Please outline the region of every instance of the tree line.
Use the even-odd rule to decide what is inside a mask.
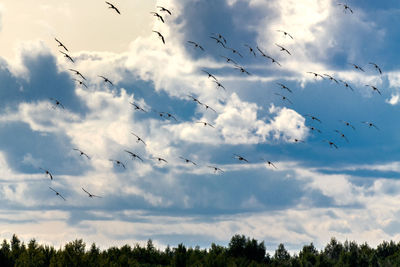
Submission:
[[[213,266],[271,266],[275,267],[296,266],[392,266],[400,266],[400,243],[384,241],[375,248],[370,247],[367,243],[359,245],[353,241],[339,242],[333,237],[323,250],[317,250],[312,243],[304,246],[299,252],[292,255],[288,252],[283,244],[279,244],[273,255],[266,253],[265,243],[240,235],[235,235],[231,238],[228,247],[213,244],[207,249],[187,247],[182,244],[172,248],[168,246],[163,250],[156,249],[150,239],[144,247],[137,244],[132,247],[128,244],[121,247],[111,247],[105,250],[101,250],[93,243],[88,249],[81,238],[66,244],[63,248],[57,249],[51,246],[38,244],[36,240],[32,239],[26,244],[15,235],[9,241],[3,240],[0,251],[0,266],[4,267],[13,266],[93,266]]]

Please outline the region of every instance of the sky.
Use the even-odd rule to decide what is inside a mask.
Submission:
[[[61,5],[47,1],[5,0],[0,5],[0,202],[0,238],[10,238],[14,233],[27,243],[31,238],[58,247],[79,237],[89,244],[94,242],[102,248],[146,242],[149,238],[160,249],[181,243],[206,248],[214,243],[226,246],[233,235],[242,234],[264,242],[268,251],[274,251],[280,242],[293,252],[312,242],[318,248],[323,248],[333,236],[341,241],[353,240],[375,246],[384,240],[399,241],[400,145],[399,131],[400,77],[398,45],[400,37],[398,28],[400,5],[399,1],[347,1],[350,10],[332,0],[191,0],[113,1],[121,15],[101,1],[65,0]],[[81,188],[102,198],[90,198]],[[86,80],[77,75],[69,69],[78,70]],[[56,37],[68,50],[57,46]],[[167,8],[171,14],[161,11],[158,5]],[[105,82],[100,76],[107,77],[113,84]],[[158,12],[164,22],[150,12]],[[165,38],[165,45],[158,35],[158,31]],[[69,54],[72,62],[60,52]],[[60,193],[65,201],[48,187]],[[131,157],[128,151],[142,158]],[[262,56],[261,52],[278,62]],[[226,57],[237,63],[227,62]]]

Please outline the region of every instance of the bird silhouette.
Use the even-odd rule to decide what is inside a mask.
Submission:
[[[318,133],[322,133],[322,131],[317,128],[316,128],[312,126],[307,128],[309,128],[309,129],[313,131],[317,131]]]
[[[317,121],[320,123],[321,123],[321,120],[314,116],[310,114],[305,114],[307,115],[303,115],[312,119],[310,120]]]
[[[216,43],[221,45],[223,48],[227,48],[223,42],[219,39],[213,36],[210,36],[211,39],[216,40]]]
[[[121,14],[119,10],[118,11],[117,6],[116,8],[113,4],[106,1],[104,2],[107,3],[109,6],[109,8],[113,9],[119,14]]]
[[[292,35],[285,31],[281,30],[277,30],[277,32],[279,32],[283,33],[283,34],[285,37],[288,36],[292,39],[294,39]]]
[[[279,47],[281,52],[282,51],[283,51],[289,54],[290,56],[291,54],[287,49],[282,46],[275,43],[275,45]]]
[[[338,146],[333,142],[329,140],[322,140],[322,141],[327,143],[331,146],[329,147],[336,147],[334,148],[338,149]]]
[[[225,47],[226,49],[231,50],[233,54],[236,54],[243,58],[243,57],[240,52],[239,52],[235,49],[233,48]]]
[[[169,14],[170,15],[172,15],[172,13],[170,12],[171,11],[161,6],[157,6],[157,8],[159,8],[161,12],[165,12]]]
[[[82,85],[86,88],[88,88],[86,84],[82,81],[74,78],[73,80],[80,84],[81,85]]]
[[[186,162],[184,163],[192,163],[192,164],[197,166],[197,164],[191,160],[183,157],[182,156],[178,157]]]
[[[168,163],[167,160],[163,159],[165,158],[157,157],[152,157],[152,158],[157,160],[159,162],[163,162]]]
[[[51,180],[53,180],[53,176],[50,172],[49,170],[39,167],[41,168],[38,168],[44,171],[46,175],[48,175]]]
[[[238,63],[232,59],[224,56],[220,56],[220,57],[225,58],[227,63],[233,63],[235,65],[239,64]]]
[[[127,153],[131,155],[130,156],[133,158],[131,159],[138,159],[143,162],[143,159],[138,155],[128,150],[123,150]]]
[[[213,125],[207,122],[200,121],[195,123],[198,123],[203,124],[205,126],[209,126],[213,128],[215,128]]]
[[[156,12],[151,12],[149,13],[153,14],[153,16],[157,17],[160,21],[164,23],[164,20],[162,16]]]
[[[220,40],[222,40],[226,45],[227,42],[225,37],[218,33],[217,34],[215,33],[212,34],[214,35]]]
[[[195,48],[199,48],[200,50],[205,51],[203,47],[197,43],[193,41],[186,41]]]
[[[148,111],[146,111],[137,104],[133,102],[130,102],[130,103],[134,108],[135,110],[139,110],[146,113]]]
[[[224,171],[218,167],[214,166],[206,166],[213,169],[215,174],[218,172],[223,173],[224,173]]]
[[[351,89],[353,91],[355,90],[346,82],[342,80],[338,80],[343,83],[345,87]]]
[[[372,85],[364,85],[370,87],[371,87],[373,91],[375,91],[381,95],[382,95],[379,89],[376,87]]]
[[[249,161],[245,158],[237,154],[233,154],[235,159],[239,159],[237,160],[242,161],[249,163]]]
[[[120,166],[124,168],[125,170],[126,168],[126,167],[124,163],[118,160],[113,159],[109,159],[109,161],[111,161],[117,165],[118,166]]]
[[[285,96],[278,93],[276,93],[274,94],[280,96],[283,101],[286,101],[290,103],[290,104],[294,104],[293,103],[290,99]]]
[[[378,130],[380,129],[374,124],[374,123],[366,121],[362,121],[361,123],[363,123],[369,126],[370,128],[373,127]]]
[[[173,119],[176,121],[177,121],[176,117],[170,113],[166,112],[161,112],[164,116],[165,118],[170,119],[172,118]]]
[[[363,72],[365,72],[363,68],[358,65],[352,63],[348,63],[351,65],[357,70],[359,70]]]
[[[62,107],[60,108],[65,109],[62,103],[58,100],[54,98],[50,98],[50,101],[51,99],[54,103],[53,109],[54,107],[54,109],[58,107]]]
[[[63,48],[68,52],[68,50],[64,44],[56,38],[55,37],[55,41],[58,43],[58,47],[62,47]]]
[[[338,4],[338,5],[342,5],[344,9],[343,10],[345,13],[347,10],[350,11],[352,14],[353,12],[353,11],[347,4],[339,3]]]
[[[142,140],[144,139],[142,139],[137,135],[135,133],[131,132],[131,134],[135,136],[137,139],[137,143],[140,142],[142,142],[146,147],[146,143]]]
[[[270,161],[266,160],[262,158],[263,162],[264,160],[267,165],[268,166],[272,167],[276,169],[278,168]]]
[[[86,78],[78,71],[74,69],[68,69],[73,72],[77,75],[81,77],[82,79],[86,80]]]
[[[70,56],[66,53],[62,51],[58,51],[64,55],[64,57],[65,57],[73,63],[75,63],[75,62],[72,58],[71,56]]]
[[[293,142],[298,143],[305,143],[305,141],[295,138],[294,137]]]
[[[212,81],[215,82],[217,84],[217,88],[221,88],[225,91],[227,90],[225,88],[220,82],[216,81]]]
[[[315,75],[314,76],[314,78],[322,77],[320,78],[325,79],[324,76],[323,76],[320,74],[313,72],[307,72],[307,73]]]
[[[286,90],[291,93],[293,93],[291,89],[290,89],[285,85],[281,83],[277,83],[281,88]]]
[[[247,47],[248,47],[249,51],[249,53],[253,54],[255,58],[256,56],[256,54],[254,50],[250,45],[246,44],[243,45]]]
[[[233,67],[239,70],[240,70],[241,73],[244,73],[248,75],[251,75],[248,71],[241,66],[237,65]]]
[[[54,188],[49,187],[51,190],[55,192],[57,196],[61,197],[65,202],[66,200],[60,193],[53,189]]]
[[[108,83],[112,86],[114,86],[114,85],[109,79],[104,76],[100,75],[97,76],[101,78],[102,78],[104,82],[104,83]]]
[[[370,62],[371,63],[367,63],[373,65],[376,70],[381,74],[382,74],[382,70],[381,69],[376,63]]]
[[[164,37],[160,32],[156,31],[153,30],[153,32],[158,34],[159,38],[161,39],[164,44],[165,44],[165,40]]]
[[[343,134],[345,133],[343,133],[338,130],[334,130],[334,132],[338,133],[342,138],[346,140],[346,142],[349,142],[348,138]]]
[[[355,128],[352,124],[348,122],[343,120],[338,120],[343,123],[347,126],[353,128],[351,129],[355,130]]]
[[[84,152],[79,149],[75,148],[72,150],[78,151],[80,154],[80,156],[86,156],[88,160],[89,159],[91,158]]]
[[[205,70],[202,70],[202,72],[206,73],[208,76],[208,78],[212,78],[216,81],[218,81],[218,80],[214,75],[209,72]]]
[[[83,188],[82,189],[83,191],[88,194],[88,197],[93,198],[93,197],[102,198],[101,196],[98,196],[90,193]]]
[[[326,74],[324,74],[322,75],[328,77],[328,79],[337,83],[338,84],[339,83],[337,79],[336,79],[330,75]]]

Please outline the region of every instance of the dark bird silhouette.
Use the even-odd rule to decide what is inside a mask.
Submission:
[[[178,157],[186,162],[184,163],[192,163],[192,164],[197,166],[197,164],[191,160],[183,157],[182,156]]]
[[[314,121],[319,121],[317,122],[321,123],[321,120],[314,116],[309,114],[305,114],[307,115],[303,115],[310,118]]]
[[[237,65],[233,68],[235,68],[241,71],[241,73],[244,73],[248,75],[251,75],[248,71],[241,66]]]
[[[352,65],[355,69],[362,71],[363,72],[365,72],[363,68],[355,64],[351,63],[348,64]]]
[[[165,117],[169,119],[171,119],[171,118],[175,120],[176,121],[177,121],[176,117],[170,113],[166,112],[161,112],[164,116]]]
[[[193,100],[195,102],[201,105],[203,105],[203,103],[201,103],[198,99],[191,95],[186,95]]]
[[[197,43],[193,41],[186,41],[191,45],[195,47],[193,48],[198,48],[202,50],[203,51],[205,51],[203,47]]]
[[[290,104],[294,104],[293,103],[290,99],[283,95],[276,93],[274,94],[280,96],[283,101],[286,101],[290,103]]]
[[[234,158],[240,160],[238,161],[243,161],[249,163],[249,161],[245,158],[237,154],[234,154]]]
[[[118,166],[120,166],[124,168],[125,170],[126,168],[125,164],[118,160],[112,159],[110,159],[108,160],[113,162]]]
[[[355,90],[346,82],[342,80],[338,80],[343,83],[345,87],[351,89],[353,91]]]
[[[213,169],[215,174],[218,172],[223,173],[224,173],[224,171],[218,167],[214,166],[206,166]]]
[[[89,159],[91,158],[84,152],[76,148],[75,148],[72,150],[78,151],[80,154],[80,156],[86,156],[88,160]]]
[[[216,81],[218,81],[218,79],[212,74],[205,70],[202,70],[202,72],[206,73],[208,76],[208,78],[212,78]]]
[[[74,78],[73,80],[80,84],[81,85],[82,85],[86,88],[88,88],[86,84],[84,82]]]
[[[319,129],[312,126],[307,128],[309,128],[309,129],[313,131],[317,131],[318,133],[322,133],[320,129],[319,131]]]
[[[280,49],[280,51],[284,51],[288,53],[290,56],[291,54],[287,49],[282,46],[275,43],[275,45],[279,47]]]
[[[285,37],[288,36],[292,39],[294,39],[292,35],[285,31],[279,30],[276,31],[279,32],[283,33]]]
[[[333,77],[332,76],[327,74],[322,74],[327,77],[328,77],[328,79],[337,83],[338,84],[339,83],[338,80],[337,80]]]
[[[257,49],[263,57],[270,59],[272,63],[275,63],[280,66],[282,65],[276,60],[270,56],[266,55],[257,45]]]
[[[168,163],[166,160],[160,157],[154,157],[152,158],[158,160],[158,162],[163,162]]]
[[[380,67],[376,64],[372,62],[369,62],[371,63],[367,63],[373,65],[376,70],[381,74],[382,74],[382,71]]]
[[[108,83],[112,86],[114,86],[114,84],[107,78],[103,76],[99,75],[97,76],[101,78],[102,78],[104,82],[104,83]]]
[[[220,83],[217,81],[212,81],[215,82],[217,84],[217,88],[221,88],[225,91],[226,91],[225,87]]]
[[[324,76],[323,76],[320,74],[313,72],[307,72],[307,73],[315,75],[314,76],[314,78],[322,77],[320,78],[325,79]]]
[[[330,146],[331,147],[336,147],[334,148],[338,149],[338,147],[334,142],[327,140],[323,140],[323,142],[327,142]]]
[[[138,105],[136,103],[132,102],[129,103],[135,108],[133,109],[142,111],[146,113],[148,111],[146,111]]]
[[[349,142],[347,138],[343,133],[338,130],[334,130],[335,132],[339,134],[342,138],[346,140],[346,142]]]
[[[49,187],[51,190],[55,192],[57,196],[61,197],[65,202],[66,200],[60,193],[53,189],[54,188]]]
[[[227,48],[223,42],[219,39],[213,36],[210,36],[210,38],[216,40],[217,44],[221,44],[223,48]]]
[[[126,150],[123,150],[126,152],[131,155],[132,159],[138,159],[143,162],[143,159],[138,155],[130,151]]]
[[[276,169],[278,168],[270,161],[264,160],[266,159],[260,158],[264,161],[266,162],[264,163],[268,164],[266,165],[272,167]]]
[[[156,31],[153,30],[153,32],[158,34],[159,38],[161,39],[164,44],[165,44],[165,40],[164,37],[160,32]]]
[[[90,198],[96,197],[99,198],[103,198],[100,196],[98,196],[90,193],[83,188],[81,189],[86,193],[87,193]]]
[[[77,75],[81,77],[82,79],[86,80],[86,78],[78,71],[74,69],[68,69],[73,72]]]
[[[224,56],[220,56],[220,57],[225,58],[227,63],[231,63],[231,62],[236,65],[237,65],[237,62],[230,58]]]
[[[64,55],[64,57],[65,57],[71,61],[73,63],[75,63],[71,56],[70,56],[66,53],[62,51],[58,51]]]
[[[213,33],[213,35],[214,35],[220,40],[221,40],[226,44],[227,43],[226,38],[225,38],[220,34]]]
[[[286,90],[291,93],[292,93],[292,90],[288,88],[288,87],[281,83],[277,83],[281,88]]]
[[[109,6],[109,8],[114,9],[118,14],[122,14],[120,12],[113,4],[106,1],[104,2],[107,3]]]
[[[62,107],[60,108],[65,109],[62,103],[58,100],[54,98],[50,98],[50,101],[51,99],[54,103],[53,109],[54,107],[54,109],[58,107]]]
[[[210,109],[211,110],[216,113],[217,113],[215,109],[214,109],[208,105],[203,103],[202,105],[206,108],[206,110]]]
[[[254,50],[250,45],[246,44],[243,45],[247,47],[248,47],[250,53],[254,55],[255,58],[256,56],[256,54]]]
[[[171,11],[161,6],[157,6],[157,8],[159,8],[161,12],[165,12],[169,14],[170,15],[172,15],[172,13],[170,12]]]
[[[159,14],[155,12],[151,12],[149,13],[154,14],[152,15],[158,18],[158,19],[164,23],[164,21],[163,17]]]
[[[376,128],[378,131],[379,129],[374,123],[366,121],[362,121],[361,123],[363,123],[367,125],[371,128],[372,127]]]
[[[372,85],[366,85],[364,86],[368,86],[372,88],[373,90],[374,91],[375,91],[381,95],[382,95],[379,89],[376,87]]]
[[[213,128],[215,128],[213,125],[207,122],[200,121],[195,123],[198,123],[203,124],[205,126],[209,126]]]
[[[135,136],[137,139],[137,143],[140,142],[142,142],[146,147],[146,143],[142,140],[144,139],[142,139],[137,135],[135,133],[131,132],[131,134]]]
[[[305,143],[305,141],[304,141],[296,138],[292,140],[296,143]]]
[[[342,5],[344,9],[343,10],[345,13],[347,10],[350,11],[352,14],[353,12],[353,11],[347,4],[339,3],[338,4],[338,5]]]
[[[243,58],[243,56],[239,53],[241,52],[239,52],[235,49],[233,48],[225,47],[226,49],[231,50],[233,54],[236,54]]]
[[[49,170],[44,169],[40,167],[40,169],[44,171],[46,175],[48,175],[51,180],[53,180],[53,176],[50,172]]]
[[[346,121],[342,120],[339,121],[343,123],[347,126],[353,128],[354,131],[355,129],[355,127],[350,123]]]
[[[61,42],[56,38],[55,37],[55,41],[58,43],[58,47],[62,47],[63,48],[68,52],[69,51],[63,43]]]

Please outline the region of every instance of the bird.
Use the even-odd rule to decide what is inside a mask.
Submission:
[[[381,74],[382,74],[382,70],[381,69],[376,63],[370,62],[371,63],[367,63],[373,65],[376,70]]]
[[[330,146],[331,147],[336,147],[334,148],[338,149],[338,147],[334,142],[327,140],[322,140],[323,142],[327,142]]]
[[[187,41],[188,43],[194,46],[194,48],[198,48],[202,50],[203,51],[205,51],[203,47],[197,43],[193,41]]]
[[[64,57],[65,57],[71,61],[73,63],[75,63],[71,56],[70,56],[66,53],[62,51],[58,51],[64,55]]]
[[[68,52],[69,51],[63,43],[56,38],[55,37],[55,41],[58,43],[58,47],[62,47],[63,48]]]
[[[46,175],[48,175],[51,180],[53,180],[53,176],[50,172],[50,171],[40,167],[40,169],[44,171]]]
[[[191,95],[186,95],[193,100],[195,102],[201,105],[203,105],[203,103],[202,103],[195,97]]]
[[[223,42],[219,39],[213,36],[210,36],[210,38],[216,40],[217,44],[221,44],[223,48],[227,48]]]
[[[322,131],[317,128],[316,128],[312,126],[307,128],[309,128],[309,129],[313,131],[317,131],[318,133],[322,133]]]
[[[287,101],[291,104],[293,104],[291,100],[285,96],[277,93],[274,94],[277,95],[281,97],[283,101]]]
[[[285,31],[281,30],[277,30],[277,32],[280,32],[284,34],[284,36],[288,36],[292,39],[294,39],[292,35]]]
[[[158,34],[159,38],[161,39],[164,44],[165,44],[165,40],[164,37],[160,32],[156,31],[153,30],[153,32]]]
[[[239,52],[235,49],[233,48],[225,47],[226,49],[231,50],[233,54],[236,54],[243,58],[243,56],[239,53],[241,52]]]
[[[218,33],[219,34],[213,33],[213,35],[217,36],[217,38],[221,40],[226,44],[227,43],[226,38],[225,39],[223,35],[222,37],[222,35]]]
[[[254,55],[255,58],[256,56],[256,54],[254,50],[250,45],[246,44],[243,45],[249,48],[249,52]]]
[[[86,80],[86,78],[78,71],[74,69],[69,69],[70,71],[75,72],[75,74],[79,76],[83,79]]]
[[[142,140],[144,139],[142,139],[137,135],[135,133],[131,132],[131,134],[135,136],[137,139],[137,143],[140,142],[142,142],[146,147],[146,143]]]
[[[241,73],[244,73],[248,75],[251,75],[248,71],[241,66],[237,65],[233,68],[235,68],[241,71]]]
[[[305,141],[304,141],[296,138],[292,140],[296,143],[305,143]]]
[[[83,188],[81,189],[86,193],[87,193],[90,198],[96,197],[99,198],[103,198],[100,196],[98,196],[90,193]]]
[[[198,123],[203,124],[205,126],[209,126],[213,128],[215,128],[213,125],[207,122],[200,121],[195,123]]]
[[[272,63],[275,63],[280,66],[282,65],[276,60],[270,56],[266,55],[257,45],[257,50],[260,52],[263,57],[270,59]]]
[[[154,159],[158,160],[158,162],[163,162],[168,163],[167,160],[163,159],[165,158],[157,157],[151,157]]]
[[[275,45],[279,47],[280,49],[280,51],[284,51],[288,53],[290,56],[291,54],[287,49],[282,46],[275,43]]]
[[[230,63],[231,62],[235,65],[237,65],[237,62],[232,59],[221,55],[220,57],[225,58],[227,63]]]
[[[209,105],[202,103],[202,104],[206,109],[206,110],[210,109],[211,110],[215,113],[217,113],[216,110],[209,106]]]
[[[346,88],[350,88],[353,92],[355,90],[346,82],[342,80],[338,80],[343,83]]]
[[[226,91],[225,87],[219,82],[217,81],[213,81],[217,84],[217,88],[221,88],[225,91]]]
[[[372,127],[376,128],[378,131],[379,129],[374,123],[366,121],[362,121],[361,123],[363,123],[367,125],[371,128]]]
[[[317,122],[321,123],[321,120],[314,116],[309,114],[305,114],[307,115],[303,115],[310,118],[314,121],[319,121]]]
[[[126,152],[131,155],[132,159],[138,159],[143,162],[143,159],[138,155],[128,150],[123,150]]]
[[[157,8],[159,8],[161,12],[165,12],[169,14],[170,15],[172,15],[172,13],[170,12],[171,11],[161,6],[157,6]]]
[[[352,65],[355,69],[362,71],[363,72],[365,72],[363,68],[355,64],[351,63],[348,64]]]
[[[293,93],[291,89],[288,88],[288,87],[281,83],[277,83],[280,87],[281,85],[281,88],[286,90],[291,93]]]
[[[208,76],[208,78],[212,78],[216,81],[218,81],[218,79],[212,74],[205,70],[202,70],[202,72],[206,73]]]
[[[89,159],[91,158],[84,152],[76,148],[73,148],[73,150],[78,151],[80,154],[80,156],[86,156],[88,160]]]
[[[224,173],[224,171],[218,167],[214,166],[206,166],[213,169],[215,174],[218,172],[223,173]]]
[[[339,3],[338,4],[338,5],[342,5],[344,7],[343,11],[346,12],[346,10],[349,10],[352,14],[353,12],[353,11],[347,4]]]
[[[346,140],[346,142],[349,142],[347,138],[343,133],[338,130],[334,130],[335,132],[339,134],[342,138]]]
[[[343,120],[338,120],[341,122],[345,124],[345,125],[350,127],[354,129],[352,130],[355,130],[355,128],[352,124],[348,122]]]
[[[145,112],[145,113],[148,111],[146,111],[138,105],[136,103],[132,102],[129,103],[133,106],[134,106],[135,111],[136,110],[139,110]]]
[[[150,12],[150,14],[154,14],[152,15],[158,18],[158,19],[164,23],[164,21],[163,17],[159,14],[155,12]]]
[[[242,161],[249,163],[249,161],[245,158],[237,154],[233,154],[235,159],[239,159],[237,160]]]
[[[314,78],[322,77],[320,78],[325,79],[324,76],[323,76],[320,74],[313,72],[307,72],[307,73],[315,75],[314,76]]]
[[[165,117],[169,119],[172,118],[176,121],[177,121],[176,117],[170,113],[166,112],[160,112],[165,116],[167,116]]]
[[[58,107],[62,107],[60,108],[65,109],[62,103],[58,100],[54,98],[51,98],[49,99],[53,101],[55,105],[53,107],[54,109]]]
[[[61,197],[65,202],[66,200],[60,193],[53,189],[54,188],[49,187],[51,190],[55,192],[57,196]]]
[[[328,77],[328,79],[337,83],[338,84],[339,83],[338,80],[337,80],[333,77],[332,76],[327,74],[324,74],[322,75]]]
[[[264,161],[266,161],[264,162],[268,165],[266,166],[270,166],[276,169],[278,168],[270,161],[264,160],[266,159],[260,158]]]
[[[376,87],[372,85],[366,85],[364,86],[368,86],[372,88],[374,92],[375,91],[377,92],[381,95],[382,95],[379,89]]]
[[[183,157],[182,156],[178,157],[182,159],[186,162],[184,163],[192,163],[192,164],[197,166],[197,164],[191,160]]]
[[[114,85],[109,79],[103,76],[99,75],[97,76],[101,78],[104,80],[104,83],[109,83],[112,87]]]
[[[88,88],[86,84],[84,82],[74,78],[73,80],[80,84],[81,85],[82,85],[86,88]]]
[[[125,164],[118,160],[112,159],[110,159],[108,160],[113,162],[118,166],[120,166],[124,168],[125,170],[126,168]]]
[[[113,4],[106,1],[104,2],[107,3],[109,6],[109,8],[114,9],[118,14],[122,14],[120,12]]]

